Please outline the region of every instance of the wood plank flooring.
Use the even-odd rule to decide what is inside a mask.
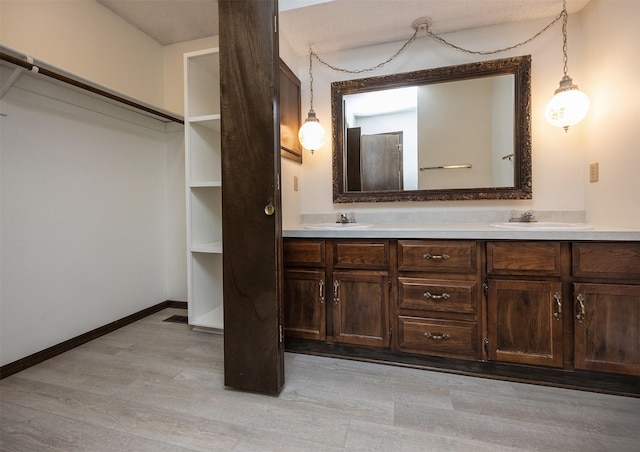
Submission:
[[[169,308],[0,381],[0,451],[382,451],[640,451],[640,399],[476,378],[390,366],[286,353],[286,384],[280,396],[273,397],[226,389],[223,385],[223,337],[191,330],[187,325],[162,321],[174,314],[184,315],[184,310]]]

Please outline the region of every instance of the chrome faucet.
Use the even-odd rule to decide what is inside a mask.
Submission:
[[[348,215],[344,213],[337,213],[336,216],[336,223],[345,224],[354,223],[356,222],[354,213],[349,213]]]
[[[522,212],[518,217],[518,212],[512,212],[512,215],[508,222],[522,222],[524,223],[537,222],[537,219],[536,219],[532,210],[527,210],[529,211]]]

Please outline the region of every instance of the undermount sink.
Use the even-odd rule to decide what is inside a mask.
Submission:
[[[308,224],[304,225],[304,229],[329,229],[333,230],[352,229],[361,229],[370,228],[372,224],[360,223],[319,223],[317,224]]]
[[[585,223],[548,222],[503,222],[501,223],[495,223],[491,224],[491,227],[518,230],[591,230],[595,228]]]

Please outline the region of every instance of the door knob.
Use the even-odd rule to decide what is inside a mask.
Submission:
[[[266,215],[270,216],[274,214],[275,212],[275,207],[271,204],[269,204],[265,206],[264,211]]]

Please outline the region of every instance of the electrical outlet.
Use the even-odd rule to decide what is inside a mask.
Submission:
[[[298,191],[299,189],[298,178],[297,176],[293,176],[293,189],[294,191]]]
[[[589,176],[590,174],[590,182],[592,183],[594,182],[598,182],[599,178],[599,166],[598,162],[596,162],[590,164],[590,171]]]

